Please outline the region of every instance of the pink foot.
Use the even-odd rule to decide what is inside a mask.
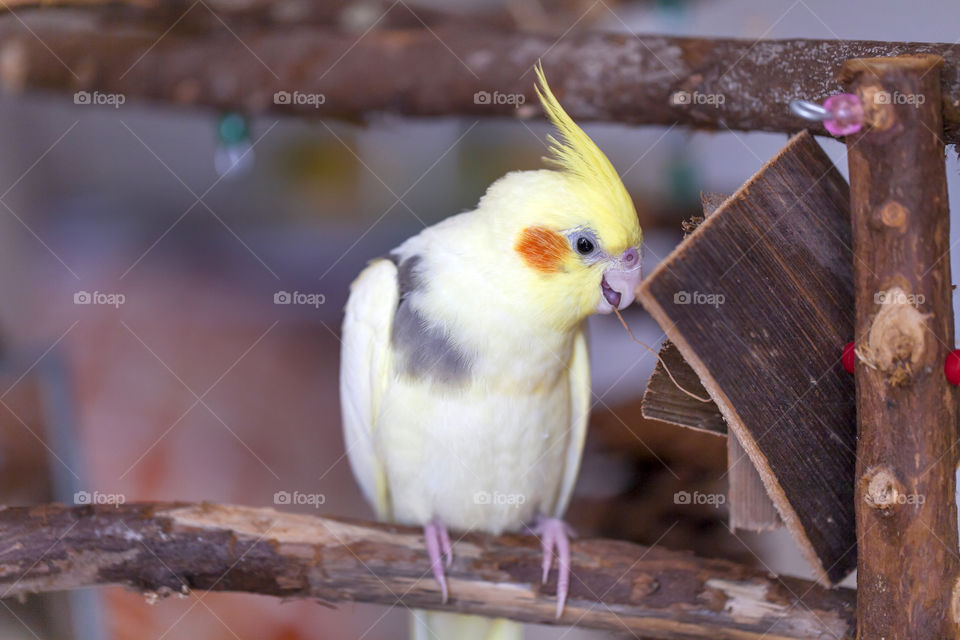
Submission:
[[[539,520],[533,529],[534,533],[541,536],[543,554],[542,567],[543,571],[542,582],[546,584],[555,551],[558,559],[557,603],[556,617],[561,618],[568,592],[571,567],[571,558],[569,540],[574,534],[571,528],[559,518],[545,518]]]
[[[434,578],[440,586],[442,594],[442,602],[446,603],[448,599],[448,591],[444,571],[444,565],[449,568],[452,561],[452,549],[448,533],[444,526],[434,521],[424,526],[424,536]]]

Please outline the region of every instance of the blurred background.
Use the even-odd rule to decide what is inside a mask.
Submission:
[[[0,305],[0,501],[7,504],[70,503],[105,495],[137,500],[211,501],[273,507],[276,491],[322,494],[322,505],[278,508],[362,518],[372,517],[351,477],[341,436],[337,389],[340,319],[349,284],[369,259],[382,255],[425,226],[474,206],[488,184],[507,171],[539,167],[547,127],[539,120],[377,117],[362,125],[333,121],[243,117],[128,101],[120,106],[75,104],[68,97],[27,94],[0,98],[0,272],[4,303]],[[793,575],[810,576],[792,540],[784,531],[750,534],[729,531],[723,506],[674,504],[675,491],[725,492],[726,453],[724,439],[641,418],[638,403],[655,362],[652,355],[630,341],[614,317],[591,318],[596,405],[582,471],[568,518],[581,535],[611,537],[723,557]],[[34,598],[0,607],[0,637],[103,639],[177,638],[298,640],[334,638],[394,639],[407,623],[404,609],[340,603],[336,608],[241,594],[196,594],[149,603],[141,595],[113,588]],[[625,2],[577,0],[554,10],[534,2],[445,2],[444,10],[509,12],[519,29],[530,16],[548,16],[558,34],[588,30],[756,38],[794,37],[954,42],[960,37],[960,17],[951,1],[931,0],[920,5],[895,2],[688,0]],[[681,240],[681,221],[698,214],[700,191],[732,193],[786,142],[784,134],[700,133],[678,128],[587,125],[587,130],[625,176],[645,230],[645,268],[647,272]],[[634,307],[626,317],[637,337],[655,346],[664,335],[643,311]],[[603,638],[610,634],[538,626],[531,638]],[[358,3],[343,15],[344,22],[376,19],[378,5]],[[951,199],[957,199],[958,163],[952,150],[947,164]],[[846,174],[842,144],[819,140]],[[307,294],[309,304],[283,304],[283,292]],[[20,9],[15,20],[43,20],[43,10]],[[414,11],[430,3],[408,2]]]

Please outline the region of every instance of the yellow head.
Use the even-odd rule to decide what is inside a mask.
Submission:
[[[481,202],[481,208],[495,213],[496,234],[507,242],[516,258],[518,285],[525,286],[524,296],[559,325],[571,325],[594,312],[609,313],[615,308],[623,309],[634,301],[634,290],[640,279],[640,257],[641,231],[632,201],[616,171],[604,154],[562,108],[547,84],[539,63],[536,70],[539,83],[537,93],[549,119],[558,130],[559,138],[549,136],[551,156],[545,159],[554,169],[509,173],[491,186]]]

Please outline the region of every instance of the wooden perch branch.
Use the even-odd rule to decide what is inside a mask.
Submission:
[[[163,36],[163,29],[111,24],[73,28],[38,23],[30,30],[10,16],[0,23],[0,84],[8,90],[45,89],[71,93],[80,90],[122,93],[126,98],[258,112],[294,113],[306,117],[362,117],[377,111],[416,116],[531,116],[536,114],[531,67],[542,56],[548,77],[567,110],[576,120],[793,132],[805,127],[824,132],[791,114],[787,105],[795,97],[818,101],[841,89],[836,79],[842,61],[849,58],[933,52],[944,57],[942,103],[947,143],[960,141],[960,49],[944,44],[788,40],[762,41],[575,33],[562,37],[461,26],[438,26],[433,29],[375,29],[362,37],[316,26],[280,28],[237,28],[236,37],[219,23],[208,31],[176,29]],[[274,104],[275,91],[323,94],[323,104]],[[518,111],[512,100],[499,103],[474,99],[477,92],[524,95],[525,104]]]
[[[256,26],[262,27],[319,26],[339,28],[359,34],[368,28],[436,26],[450,24],[554,33],[556,38],[569,29],[572,23],[579,29],[586,28],[596,17],[609,17],[606,7],[591,6],[590,0],[542,0],[536,3],[481,4],[472,6],[434,7],[418,3],[398,3],[393,0],[325,0],[321,2],[304,2],[300,0],[205,0],[199,7],[194,0],[2,0],[0,12],[14,10],[18,12],[39,8],[80,8],[99,12],[111,22],[116,20],[164,30],[175,25],[185,31],[201,28],[223,27],[224,22],[232,28]],[[617,0],[607,0],[606,5],[612,8],[617,6]],[[655,0],[631,0],[635,3],[650,3]]]
[[[360,601],[506,617],[525,622],[572,625],[617,631],[653,638],[697,638],[726,639],[851,638],[854,631],[855,593],[847,589],[828,590],[803,580],[777,577],[727,561],[701,559],[688,554],[606,540],[578,540],[573,543],[573,580],[563,619],[555,620],[555,581],[540,587],[540,548],[535,538],[518,535],[492,537],[470,534],[455,542],[455,559],[448,573],[452,598],[445,606],[429,573],[429,563],[419,529],[282,513],[269,509],[230,506],[156,503],[74,507],[51,505],[0,510],[0,593],[8,596],[115,583],[161,595],[199,590],[240,591],[286,597],[314,598],[326,601]]]

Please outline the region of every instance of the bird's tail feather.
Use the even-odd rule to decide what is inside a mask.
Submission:
[[[523,625],[506,619],[495,619],[478,616],[417,610],[411,613],[411,640],[523,640]]]

